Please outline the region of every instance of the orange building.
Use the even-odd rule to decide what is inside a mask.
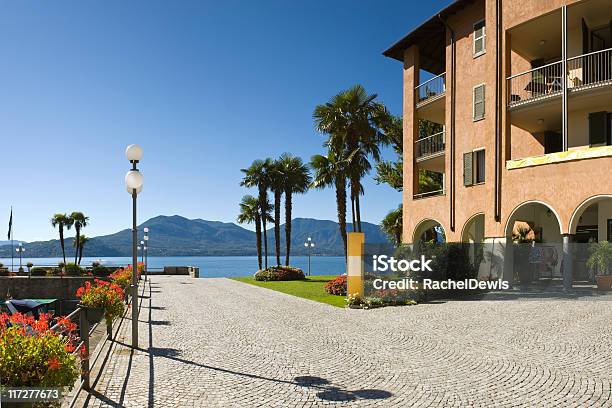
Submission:
[[[403,192],[404,214],[403,239],[407,244],[443,235],[447,241],[486,243],[496,246],[506,265],[512,262],[509,248],[518,222],[529,226],[539,241],[557,248],[566,265],[574,263],[568,249],[574,242],[612,241],[612,2],[608,0],[457,0],[412,31],[383,53],[403,63],[404,188]],[[571,281],[572,267],[560,272],[566,284]],[[423,182],[424,178],[435,179],[437,183]],[[504,268],[504,275],[511,273],[509,268]]]

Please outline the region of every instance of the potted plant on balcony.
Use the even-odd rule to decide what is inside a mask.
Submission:
[[[596,272],[595,276],[598,289],[606,291],[612,289],[612,243],[605,241],[594,243],[590,245],[590,255],[587,261],[587,266],[595,270]]]

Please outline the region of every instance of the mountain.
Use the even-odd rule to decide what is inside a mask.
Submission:
[[[171,216],[156,216],[139,225],[139,241],[142,240],[142,227],[150,227],[149,256],[227,256],[256,255],[255,233],[233,223],[228,223],[198,219],[189,219],[176,215]],[[337,223],[333,221],[302,218],[292,219],[292,255],[305,255],[304,241],[310,236],[315,244],[312,254],[343,256],[342,242]],[[113,234],[91,238],[86,244],[84,256],[96,257],[131,256],[132,231],[128,228]],[[62,257],[59,240],[30,242],[25,245],[24,257]],[[377,225],[365,222],[361,222],[368,243],[383,243],[387,241],[385,236]],[[274,256],[274,227],[267,230],[268,242],[268,254]],[[65,241],[67,259],[74,258],[73,237],[69,237]],[[0,257],[11,257],[11,244],[0,246]],[[281,252],[285,254],[284,223],[281,227]],[[348,224],[348,231],[352,230],[352,224]]]

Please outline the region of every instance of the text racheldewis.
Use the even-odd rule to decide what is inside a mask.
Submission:
[[[389,257],[386,255],[373,255],[373,272],[384,272],[388,271],[397,272],[410,272],[408,271],[417,272],[433,272],[429,264],[433,261],[430,259],[425,259],[425,255],[421,255],[421,259],[409,260],[402,259],[398,260],[393,257],[394,256]]]

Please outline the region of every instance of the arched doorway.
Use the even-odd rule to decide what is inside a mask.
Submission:
[[[507,221],[505,230],[506,242],[504,279],[510,280],[515,283],[526,284],[542,281],[554,281],[563,282],[563,241],[561,233],[562,229],[559,216],[553,208],[545,203],[537,201],[528,201],[517,206],[510,215]]]
[[[580,204],[576,209],[570,219],[569,231],[571,235],[571,240],[573,275],[573,280],[594,284],[596,272],[594,268],[588,266],[588,260],[591,255],[592,245],[597,242],[607,241],[612,243],[612,195],[599,195],[591,197]]]
[[[413,242],[414,244],[431,242],[436,243],[442,243],[446,242],[446,234],[444,229],[441,224],[437,221],[433,219],[425,219],[418,224],[415,229],[413,237]]]

